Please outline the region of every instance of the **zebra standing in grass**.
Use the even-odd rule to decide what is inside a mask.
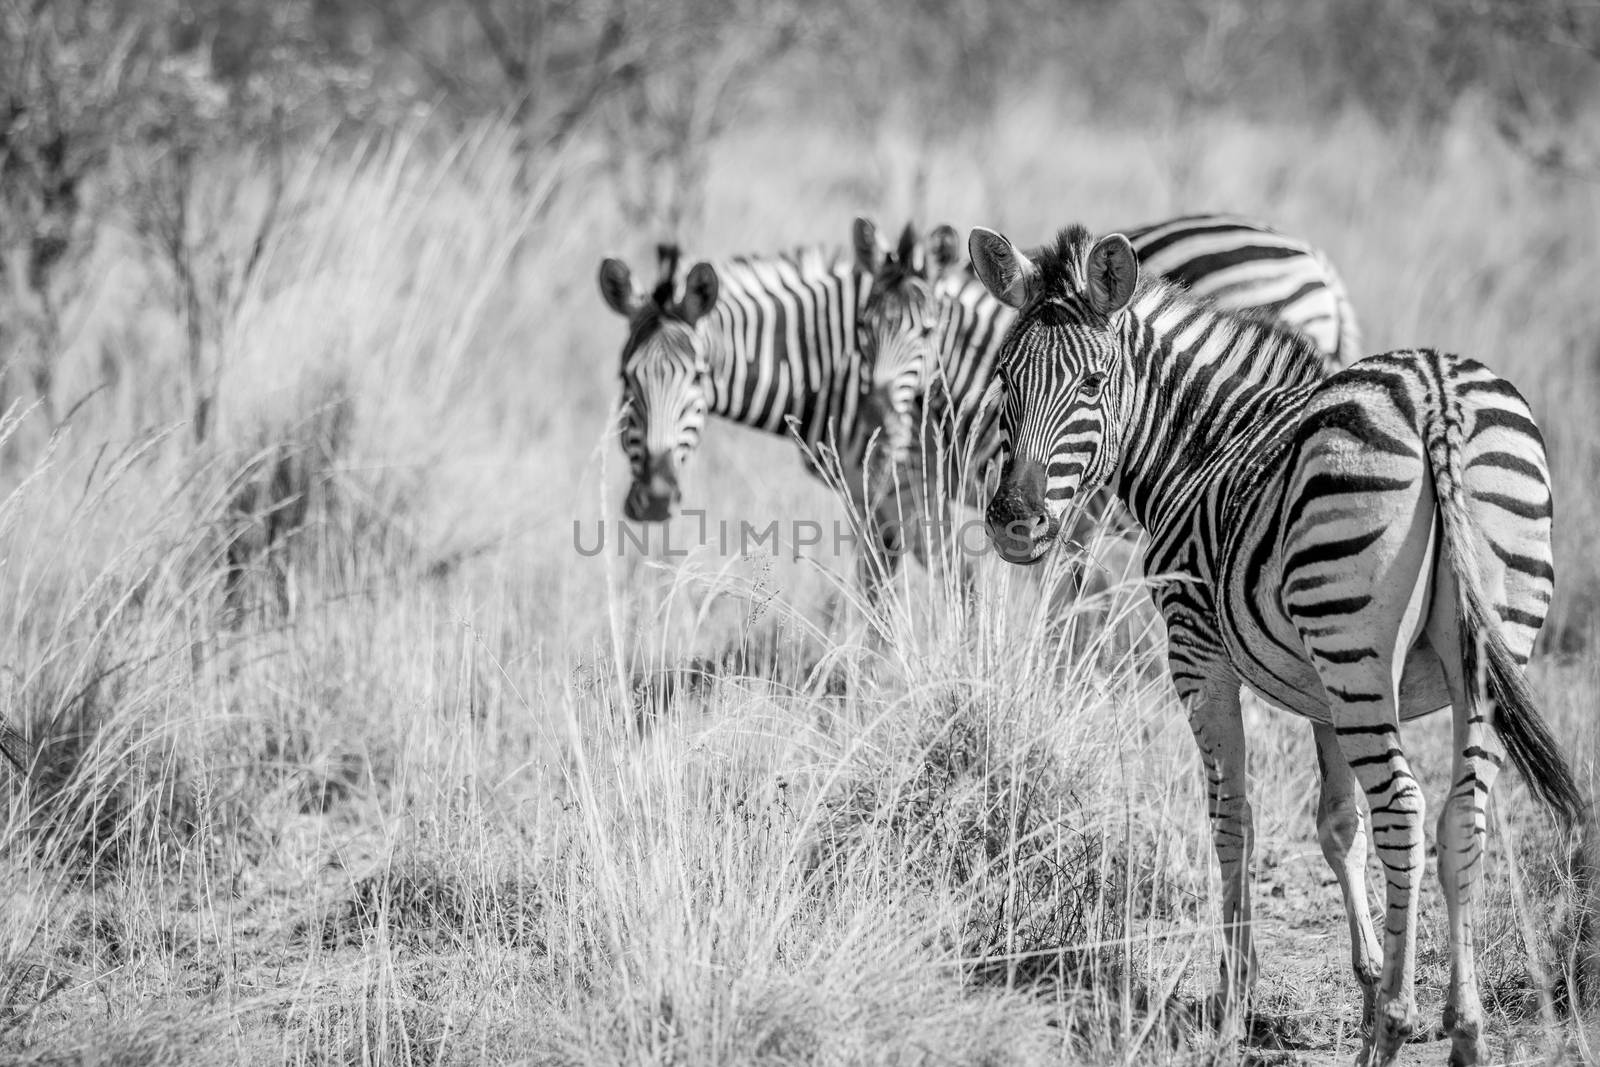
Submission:
[[[861,314],[860,346],[872,380],[867,402],[872,423],[883,427],[884,447],[871,455],[870,475],[883,525],[908,513],[926,534],[945,528],[951,499],[980,505],[985,473],[1001,451],[994,415],[979,404],[993,375],[996,353],[1014,312],[990,295],[969,267],[962,269],[955,230],[947,225],[934,228],[925,245],[909,225],[893,251],[884,244],[870,220],[856,219],[853,240],[858,270],[871,279]],[[1223,309],[1272,319],[1311,338],[1329,371],[1359,358],[1360,333],[1342,282],[1327,258],[1314,246],[1235,215],[1188,215],[1139,227],[1130,238],[1144,269]],[[1069,570],[1055,597],[1106,592],[1131,572],[1138,551],[1130,532],[1112,525],[1096,533],[1113,509],[1109,492],[1082,501],[1067,537],[1092,557],[1095,567]],[[1069,615],[1057,613],[1063,627]]]
[[[1389,1064],[1415,1027],[1414,966],[1416,908],[1425,859],[1423,798],[1401,743],[1400,722],[1453,704],[1455,752],[1450,790],[1438,820],[1439,871],[1447,906],[1452,965],[1445,1010],[1454,1064],[1478,1064],[1485,1054],[1474,963],[1473,908],[1482,862],[1488,794],[1507,753],[1536,795],[1569,823],[1584,806],[1571,771],[1539,713],[1523,673],[1553,595],[1551,490],[1542,438],[1518,390],[1477,362],[1428,350],[1390,352],[1324,379],[1316,350],[1302,336],[1200,305],[1162,283],[1139,285],[1138,255],[1122,234],[1096,240],[1074,227],[1034,261],[992,230],[974,230],[969,243],[974,270],[992,294],[1017,312],[1000,347],[992,394],[1008,456],[986,517],[996,546],[1013,563],[1034,563],[1052,546],[1074,498],[1109,485],[1149,536],[1146,573],[1178,576],[1152,592],[1168,627],[1170,670],[1200,748],[1223,887],[1223,996],[1247,995],[1255,974],[1247,868],[1253,843],[1240,684],[1313,721],[1320,772],[1319,841],[1342,889],[1369,1029],[1361,1063]],[[1366,899],[1367,824],[1358,795],[1364,791],[1388,890],[1381,948]]]
[[[658,283],[648,296],[634,284],[629,267],[618,259],[605,259],[598,276],[604,302],[630,324],[621,355],[622,442],[632,474],[623,512],[632,520],[658,522],[673,518],[681,504],[683,479],[708,415],[796,439],[810,472],[826,479],[837,457],[837,473],[858,514],[868,514],[867,549],[858,553],[858,574],[869,595],[875,595],[885,566],[893,567],[908,548],[926,562],[926,544],[894,524],[873,524],[862,474],[866,452],[880,430],[863,398],[869,384],[856,342],[866,281],[849,260],[814,247],[782,255],[738,257],[719,264],[698,263],[689,270],[679,295],[677,247],[662,245]]]

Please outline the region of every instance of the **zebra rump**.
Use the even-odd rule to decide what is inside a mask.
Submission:
[[[1457,615],[1466,692],[1469,703],[1477,696],[1476,683],[1481,670],[1495,707],[1493,727],[1506,748],[1507,754],[1532,792],[1569,828],[1582,818],[1586,805],[1567,760],[1537,709],[1535,696],[1500,630],[1500,622],[1482,586],[1477,549],[1472,537],[1475,524],[1467,505],[1461,458],[1464,452],[1459,398],[1447,391],[1446,410],[1427,419],[1422,430],[1435,483],[1444,538],[1456,579]]]

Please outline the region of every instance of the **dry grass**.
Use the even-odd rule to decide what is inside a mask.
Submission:
[[[0,1054],[22,1063],[533,1063],[1198,1062],[1234,1054],[1179,1010],[1206,990],[1215,952],[1214,873],[1190,740],[1158,668],[1090,650],[1057,674],[1037,589],[989,561],[970,620],[933,576],[907,570],[885,643],[818,623],[825,598],[849,593],[850,551],[739,558],[701,547],[680,560],[578,554],[572,524],[616,515],[621,462],[607,427],[621,327],[596,300],[592,271],[604,253],[642,254],[657,235],[620,233],[603,197],[518,188],[505,130],[486,129],[441,153],[403,136],[359,156],[309,155],[293,172],[291,210],[220,342],[220,438],[197,454],[186,432],[175,326],[145,297],[151,277],[137,250],[107,235],[60,384],[69,399],[105,384],[52,439],[28,411],[12,414],[0,528],[3,709],[21,771],[1,763],[0,864],[9,893],[0,920]],[[1523,386],[1547,430],[1558,483],[1560,597],[1538,679],[1556,727],[1593,783],[1597,678],[1591,625],[1600,572],[1582,550],[1596,515],[1593,372],[1600,195],[1528,170],[1465,112],[1438,139],[1395,140],[1355,117],[1306,131],[1207,119],[1202,130],[1116,130],[1020,101],[974,152],[936,156],[930,195],[941,221],[1001,225],[1030,240],[1073,218],[1103,226],[1192,209],[1244,209],[1327,247],[1347,278],[1373,347],[1428,341],[1485,358]],[[1265,1001],[1313,1058],[1351,1055],[1354,1007],[1336,898],[1314,846],[1310,734],[1286,715],[1253,711]],[[727,143],[713,171],[708,255],[843,238],[854,213],[905,214],[907,144],[807,129],[747,131]],[[1518,784],[1507,783],[1484,920],[1484,981],[1507,1056],[1536,1057],[1581,1039],[1581,1026],[1545,1034],[1529,958],[1559,987],[1583,916],[1564,851]],[[710,521],[844,517],[825,488],[804,478],[788,444],[713,426],[690,492]],[[1430,895],[1422,945],[1424,1007],[1435,1012],[1445,970],[1441,906]],[[1411,735],[1433,796],[1447,770],[1443,723],[1422,723]]]

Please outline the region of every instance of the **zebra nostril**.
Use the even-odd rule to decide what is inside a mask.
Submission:
[[[1035,542],[1044,538],[1048,533],[1050,522],[1048,514],[1039,513],[1029,516],[1021,517],[1013,523],[1011,528],[1015,535],[1024,540]]]

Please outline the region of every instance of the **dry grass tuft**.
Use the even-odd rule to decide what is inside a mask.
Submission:
[[[380,936],[409,944],[436,948],[467,947],[479,941],[538,952],[545,950],[540,931],[541,892],[516,877],[476,876],[457,867],[458,861],[410,857],[355,881],[348,896],[320,922],[320,938],[324,948],[355,946]]]
[[[1044,978],[1078,983],[1100,975],[1112,964],[1118,931],[1117,889],[1104,883],[1104,842],[1099,828],[1081,807],[1071,784],[1080,774],[1054,751],[1004,721],[986,718],[987,706],[977,693],[956,688],[921,709],[922,722],[903,739],[904,749],[878,750],[824,798],[808,865],[825,881],[841,878],[862,863],[882,866],[910,885],[956,892],[966,911],[952,949],[977,981],[1002,981],[1007,987]]]

